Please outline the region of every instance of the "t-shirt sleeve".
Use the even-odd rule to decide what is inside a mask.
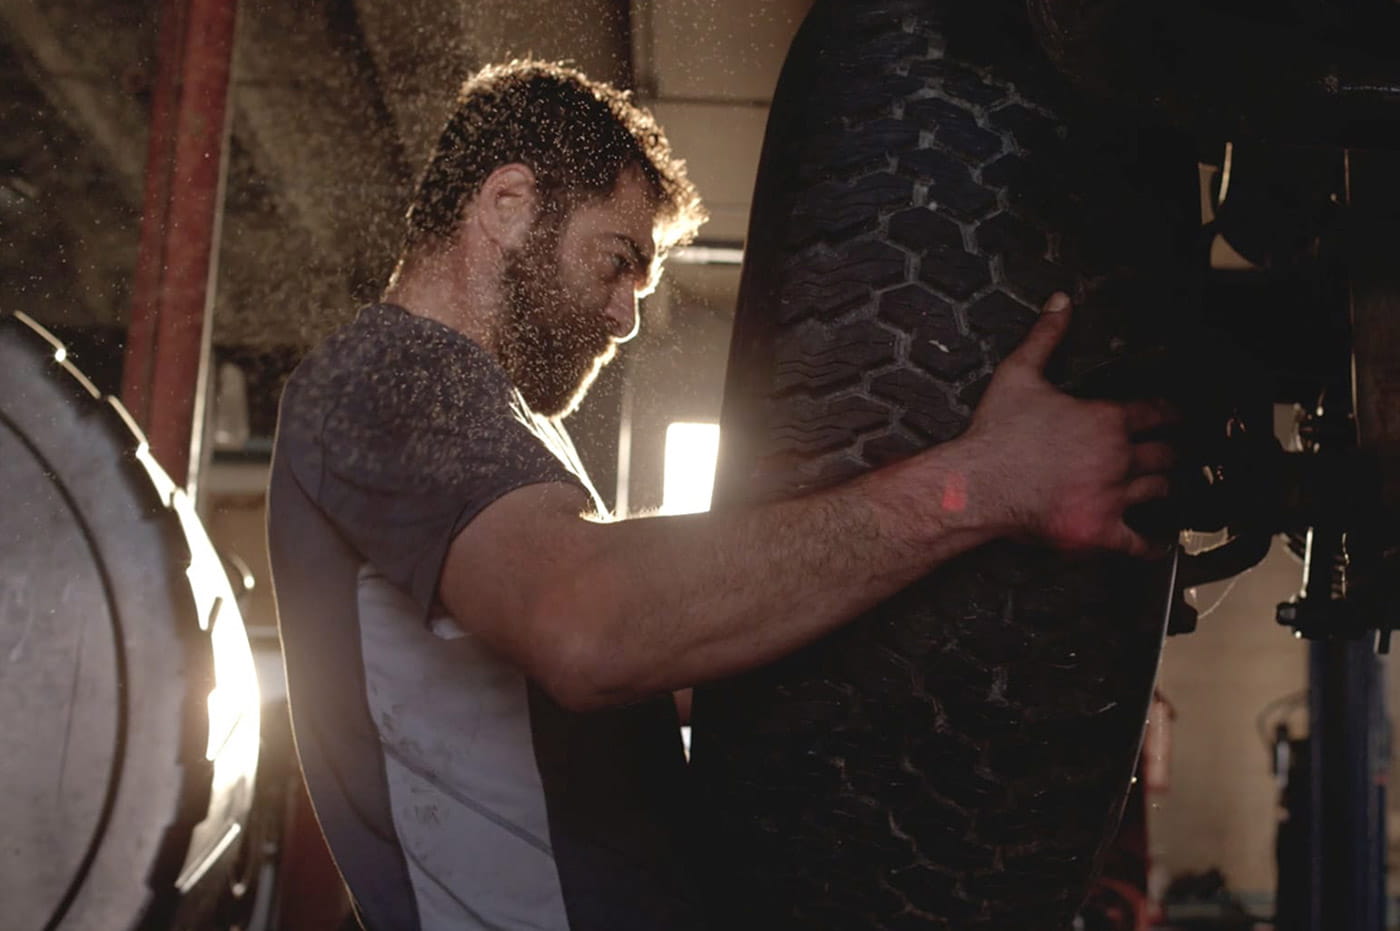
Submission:
[[[299,483],[348,542],[386,578],[412,597],[426,615],[435,601],[438,581],[450,542],[482,510],[509,491],[530,484],[550,482],[582,483],[548,450],[518,416],[510,383],[482,349],[459,340],[443,353],[429,339],[423,345],[411,340],[390,350],[339,360],[333,376],[316,376],[315,366],[284,394],[280,440]]]

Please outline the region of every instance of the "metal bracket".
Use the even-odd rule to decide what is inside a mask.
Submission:
[[[1400,576],[1400,540],[1390,538],[1396,525],[1383,508],[1381,470],[1374,456],[1357,448],[1286,452],[1273,434],[1270,381],[1244,358],[1225,349],[1204,350],[1192,345],[1189,352],[1165,350],[1118,359],[1088,372],[1072,389],[1079,395],[1115,399],[1163,397],[1181,409],[1184,422],[1167,437],[1177,443],[1182,463],[1174,472],[1171,497],[1129,510],[1128,521],[1148,537],[1167,540],[1183,531],[1230,532],[1226,542],[1203,552],[1181,556],[1177,571],[1178,591],[1168,631],[1177,634],[1195,629],[1195,613],[1180,595],[1184,589],[1235,576],[1264,560],[1275,534],[1319,528],[1337,536],[1336,550],[1345,535],[1354,553],[1386,553],[1385,563],[1372,567],[1365,558],[1352,559],[1353,605],[1341,610],[1330,597],[1330,583],[1316,582],[1307,601],[1294,601],[1280,608],[1279,621],[1292,624],[1303,636],[1358,635],[1362,618],[1374,619],[1397,611],[1380,603],[1400,605]],[[1180,378],[1183,371],[1193,372],[1192,379]],[[1354,602],[1365,594],[1365,605]]]

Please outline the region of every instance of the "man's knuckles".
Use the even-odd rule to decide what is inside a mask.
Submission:
[[[1050,543],[1058,549],[1070,552],[1080,552],[1104,547],[1110,542],[1116,520],[1111,514],[1086,510],[1064,514],[1050,526],[1047,536]]]

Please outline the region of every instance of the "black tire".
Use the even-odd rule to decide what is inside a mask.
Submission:
[[[7,500],[0,517],[0,723],[5,749],[0,761],[0,897],[4,904],[4,927],[18,931],[123,931],[136,928],[205,928],[225,893],[224,884],[251,797],[257,742],[256,685],[242,622],[219,560],[186,500],[148,456],[117,403],[98,394],[51,335],[21,316],[0,315],[0,475]],[[210,744],[210,694],[217,681],[228,709],[245,712]]]
[[[1181,139],[1077,111],[1034,45],[1020,4],[999,2],[818,2],[794,43],[778,88],[760,167],[726,387],[716,508],[806,494],[954,437],[964,428],[995,364],[1017,344],[1052,290],[1064,289],[1077,299],[1073,329],[1051,372],[1071,384],[1109,360],[1158,347],[1160,322],[1175,315],[1197,226],[1195,158]],[[1141,738],[1167,616],[1173,564],[1112,557],[1072,560],[1035,548],[1002,542],[952,562],[829,639],[763,671],[698,690],[694,705],[693,769],[713,834],[719,928],[1060,930],[1068,926],[1123,803]]]

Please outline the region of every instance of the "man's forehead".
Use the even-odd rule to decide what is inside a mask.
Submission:
[[[654,239],[660,208],[654,193],[639,170],[634,168],[623,171],[613,192],[604,202],[609,215],[618,232],[642,247],[649,256],[654,250]]]
[[[633,169],[623,173],[613,191],[606,197],[586,202],[575,209],[572,221],[585,232],[603,236],[638,253],[637,259],[649,263],[654,256],[660,209],[653,193],[639,172]]]

